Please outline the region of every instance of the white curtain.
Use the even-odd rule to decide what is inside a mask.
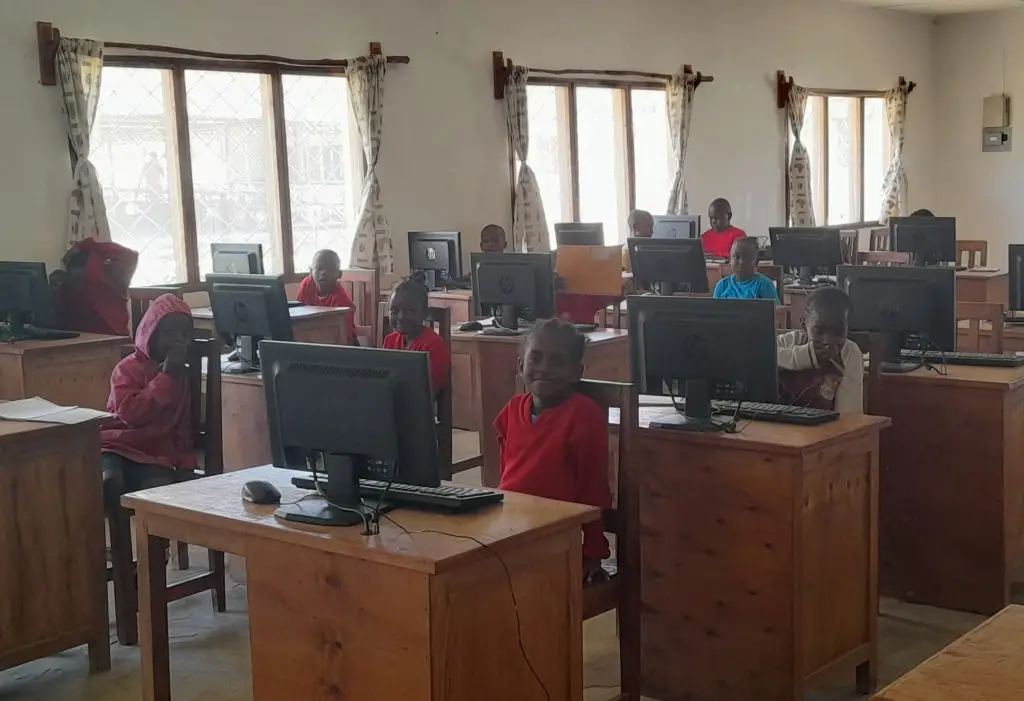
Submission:
[[[882,203],[879,219],[879,224],[886,224],[890,216],[900,216],[905,210],[908,186],[907,177],[902,160],[902,152],[904,143],[907,99],[910,86],[904,84],[888,91],[885,96],[886,114],[889,129],[892,157],[883,182]]]
[[[807,89],[791,84],[786,111],[787,124],[793,135],[793,146],[787,175],[789,188],[789,209],[791,224],[795,227],[813,227],[815,223],[811,185],[811,167],[808,153],[800,138],[808,96]]]
[[[527,84],[528,69],[516,65],[506,79],[504,104],[508,137],[519,165],[514,192],[513,221],[513,252],[546,252],[550,250],[549,232],[540,191],[534,172],[527,163],[529,143]]]
[[[681,70],[671,77],[667,85],[667,109],[672,149],[675,160],[675,168],[666,211],[667,214],[688,214],[688,200],[684,172],[690,128],[693,100],[698,81],[695,75]]]
[[[62,92],[62,104],[67,123],[68,138],[74,154],[73,176],[68,208],[69,216],[66,234],[66,242],[68,246],[89,237],[102,241],[110,241],[110,233],[101,189],[94,166],[89,160],[91,131],[94,123],[100,92],[104,47],[102,43],[83,39],[61,38],[55,60],[58,84]]]
[[[349,94],[363,148],[366,165],[366,172],[359,207],[360,215],[353,230],[350,266],[377,269],[380,274],[392,274],[394,270],[393,245],[387,220],[381,200],[379,183],[376,171],[380,149],[382,130],[382,114],[386,60],[383,55],[373,55],[352,61],[346,72]]]

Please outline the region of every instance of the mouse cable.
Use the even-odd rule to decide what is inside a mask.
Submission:
[[[364,525],[364,535],[369,534],[372,532],[369,516],[361,510],[343,506],[333,503],[322,490],[316,468],[316,459],[311,460],[308,455],[306,461],[311,472],[316,493],[321,498],[331,507],[340,511],[354,513],[360,516]]]

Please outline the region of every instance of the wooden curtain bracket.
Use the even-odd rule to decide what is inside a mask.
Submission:
[[[709,83],[715,80],[714,76],[706,76],[698,71],[694,73],[692,65],[686,63],[683,67],[683,73],[687,75],[691,75],[695,76],[695,87],[703,83]]]
[[[914,90],[917,84],[911,80],[909,83],[905,80],[904,76],[899,76],[898,83],[900,88],[906,87],[906,91],[908,95]]]
[[[51,23],[45,22],[36,22],[40,80],[40,84],[46,86],[55,86],[57,82],[55,59],[61,36],[59,30],[53,27]]]
[[[514,65],[511,59],[506,60],[501,51],[493,51],[492,56],[493,84],[493,89],[494,99],[499,100],[504,100],[505,85],[509,75],[513,72]]]
[[[381,43],[377,42],[370,42],[369,47],[369,55],[382,55]]]
[[[782,70],[778,70],[776,76],[777,100],[777,109],[783,109],[787,107],[790,91],[794,84],[794,80],[791,76],[787,78],[786,73]]]

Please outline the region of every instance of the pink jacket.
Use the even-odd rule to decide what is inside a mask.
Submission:
[[[189,389],[187,375],[175,377],[160,372],[157,363],[150,358],[150,340],[162,317],[175,312],[191,315],[190,309],[184,301],[167,293],[153,301],[139,324],[134,340],[135,352],[121,361],[113,370],[107,408],[117,418],[101,430],[102,450],[120,455],[132,461],[174,468],[194,469],[195,465],[191,434]]]

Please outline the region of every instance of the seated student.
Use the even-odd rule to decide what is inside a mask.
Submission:
[[[709,207],[708,216],[711,228],[703,233],[701,238],[705,255],[706,257],[729,258],[732,246],[736,240],[747,236],[746,232],[731,225],[732,211],[731,204],[725,198],[718,198],[713,201]]]
[[[842,290],[832,287],[818,288],[808,296],[804,329],[781,334],[777,338],[777,346],[780,387],[780,403],[833,410],[846,414],[863,414],[863,356],[857,344],[847,338],[848,318],[851,308],[849,297]]]
[[[100,242],[88,237],[74,245],[65,255],[62,262],[64,270],[55,270],[50,277],[56,321],[59,328],[82,332],[127,336],[130,332],[130,321],[128,308],[130,284],[138,263],[138,252],[112,242]]]
[[[484,226],[481,232],[480,247],[482,253],[503,253],[507,248],[507,240],[506,233],[503,227],[495,224],[491,224]]]
[[[435,394],[442,389],[447,379],[451,360],[449,351],[443,339],[431,328],[424,324],[427,316],[429,303],[429,292],[423,283],[413,279],[405,279],[396,285],[392,292],[389,305],[389,318],[391,327],[395,330],[386,336],[382,345],[383,349],[420,351],[428,353],[431,375],[432,389]]]
[[[636,209],[629,214],[627,222],[629,231],[629,237],[634,238],[649,238],[653,236],[654,220],[652,215],[648,211]],[[628,249],[628,243],[622,247],[622,267],[624,271],[631,272],[631,261]]]
[[[731,266],[732,274],[719,280],[714,289],[714,299],[769,299],[779,302],[779,297],[774,283],[769,277],[757,272],[758,246],[756,239],[751,237],[737,239],[733,244],[731,254]]]
[[[184,301],[168,293],[159,297],[150,304],[138,327],[134,340],[134,352],[120,361],[113,371],[107,409],[115,418],[101,428],[101,440],[104,502],[108,511],[116,509],[123,494],[173,482],[173,469],[193,469],[195,465],[190,424],[191,414],[190,394],[186,368],[187,352],[193,338],[193,322],[190,309]]]
[[[560,320],[551,319],[537,322],[527,338],[518,366],[527,392],[512,398],[494,422],[500,451],[500,489],[604,508],[611,507],[608,467],[608,432],[606,411],[590,398],[573,390],[582,375],[585,340],[572,326]],[[584,582],[599,581],[604,575],[600,562],[610,554],[600,520],[583,525]]]
[[[930,209],[923,208],[913,211],[909,216],[916,217],[935,217],[934,213]]]
[[[324,249],[315,253],[311,268],[311,274],[305,277],[300,284],[296,300],[307,306],[330,307],[345,307],[354,308],[354,304],[349,294],[339,283],[342,276],[339,255],[332,250]],[[346,317],[350,345],[359,345],[353,312]]]

